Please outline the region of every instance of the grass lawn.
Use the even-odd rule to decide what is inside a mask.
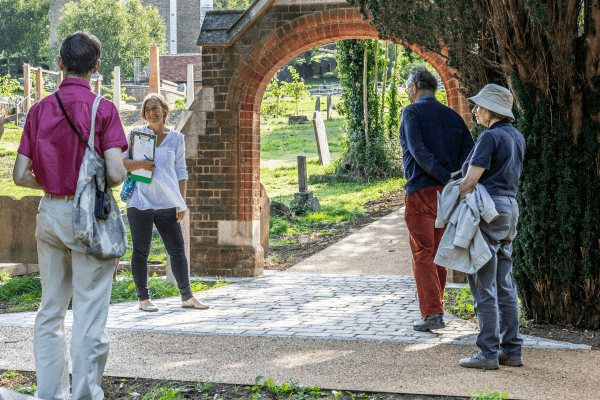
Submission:
[[[270,198],[288,205],[293,198],[293,194],[298,191],[297,155],[307,156],[307,175],[333,174],[333,165],[326,167],[319,164],[317,149],[312,122],[315,98],[311,96],[301,101],[299,106],[301,115],[306,115],[311,123],[299,125],[287,125],[287,117],[263,117],[261,127],[261,180]],[[364,213],[363,205],[391,191],[402,189],[405,183],[405,179],[395,178],[358,183],[344,182],[312,183],[309,177],[309,188],[319,200],[322,210],[288,220],[276,217],[271,218],[270,239],[272,243],[277,237],[309,231],[317,225],[350,222]],[[341,145],[344,133],[344,118],[334,110],[331,121],[324,121],[326,127],[331,158],[333,161],[340,156],[342,151]],[[286,98],[282,100],[287,110],[295,110],[294,99]],[[321,115],[326,117],[326,97],[321,97]],[[338,105],[340,96],[333,96],[333,104]]]

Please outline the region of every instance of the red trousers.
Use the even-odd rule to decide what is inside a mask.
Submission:
[[[417,289],[421,313],[423,317],[444,312],[443,305],[444,292],[447,276],[447,269],[434,264],[434,259],[445,228],[435,229],[435,222],[437,211],[437,192],[443,191],[443,186],[430,187],[408,194],[406,201],[405,220],[410,236],[410,244],[413,256],[413,268]]]

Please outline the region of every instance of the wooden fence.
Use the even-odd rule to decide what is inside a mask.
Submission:
[[[33,104],[39,101],[46,96],[53,93],[58,89],[64,78],[63,72],[58,72],[45,70],[41,67],[37,68],[33,68],[28,64],[24,64],[23,68],[24,92],[24,98],[23,111],[27,113]],[[99,95],[101,91],[102,79],[91,79],[91,85],[95,93]],[[35,75],[35,87],[32,87],[33,75]],[[32,97],[34,98],[32,102]]]

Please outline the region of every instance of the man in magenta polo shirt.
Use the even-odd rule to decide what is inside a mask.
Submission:
[[[35,320],[34,337],[34,352],[36,364],[37,386],[36,397],[48,400],[53,399],[69,400],[70,394],[68,359],[64,321],[71,297],[74,317],[70,350],[72,362],[72,399],[100,400],[105,397],[100,385],[109,349],[109,339],[104,332],[110,299],[113,274],[117,260],[113,259],[105,260],[86,255],[86,248],[74,235],[72,218],[73,200],[80,168],[86,148],[69,124],[61,109],[55,96],[51,95],[36,103],[28,113],[13,173],[13,179],[16,185],[43,190],[44,194],[38,209],[36,234],[42,291],[41,303]],[[66,37],[61,44],[58,63],[65,76],[58,92],[67,114],[76,128],[87,141],[90,132],[92,105],[96,96],[90,89],[90,77],[100,67],[101,42],[89,32],[77,32]],[[112,187],[122,183],[126,175],[120,154],[127,149],[127,142],[118,113],[112,102],[102,100],[97,112],[95,128],[95,148],[106,163],[107,184]]]

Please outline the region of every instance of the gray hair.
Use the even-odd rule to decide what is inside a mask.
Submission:
[[[433,75],[433,74],[426,69],[421,68],[412,72],[406,82],[406,86],[407,88],[414,84],[417,89],[429,91],[436,91],[438,86],[437,80]]]

